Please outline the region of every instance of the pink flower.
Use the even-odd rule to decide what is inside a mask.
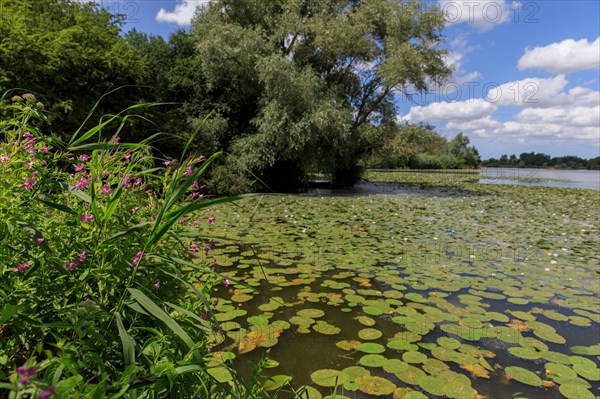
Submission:
[[[101,192],[105,195],[107,195],[111,194],[112,191],[109,185],[108,184],[104,184],[101,188]]]
[[[31,367],[27,368],[22,367],[24,366],[19,366],[17,370],[18,374],[19,375],[23,376],[20,381],[21,386],[22,385],[26,385],[29,381],[29,380],[36,372],[35,368]]]
[[[84,189],[89,184],[90,180],[85,176],[83,176],[74,186],[79,189]]]
[[[184,223],[186,219],[185,217],[181,217],[178,221],[178,224],[182,224]]]
[[[26,262],[24,263],[14,267],[13,270],[13,272],[21,272],[27,270],[29,267],[30,266],[28,262]]]
[[[196,180],[198,179],[194,180],[193,184],[193,188],[197,190],[201,187],[200,186],[198,180]]]
[[[231,283],[228,277],[228,275],[224,276],[226,277],[224,283],[225,287],[229,287],[229,286]]]
[[[199,227],[199,223],[200,221],[199,219],[195,219],[193,222],[193,226],[195,227]]]
[[[130,159],[133,153],[134,152],[130,150],[130,152],[129,150],[125,156],[124,155],[125,161],[125,163],[129,163],[130,161]]]
[[[34,164],[34,162],[32,161],[28,161],[30,162],[27,162],[28,169],[32,169],[32,168]]]
[[[191,253],[195,253],[199,252],[199,248],[197,244],[195,242],[193,243],[192,243],[190,247],[190,251]]]
[[[30,140],[36,137],[29,131],[25,131],[23,134],[23,138],[27,139],[25,140]]]
[[[85,165],[82,163],[78,163],[80,164],[77,164],[75,168],[75,172],[82,172],[80,171],[84,170]]]
[[[131,174],[128,174],[124,177],[123,182],[123,187],[126,188],[130,185],[131,179]]]
[[[113,141],[113,144],[119,144],[120,140],[120,137],[118,136],[116,136]]]
[[[204,249],[204,250],[207,255],[209,251],[213,249],[212,248],[210,244],[206,244],[205,248]]]
[[[208,224],[212,224],[216,219],[215,217],[209,217],[207,220]]]
[[[25,181],[22,186],[25,190],[30,191],[32,190],[35,184],[35,176],[34,174],[31,178],[25,177],[24,176]]]
[[[191,176],[193,172],[193,168],[191,166],[187,166],[185,169],[184,174],[188,176]]]
[[[54,392],[54,387],[50,387],[50,388],[40,393],[40,395],[36,398],[39,399],[48,399]]]
[[[205,159],[206,161],[206,156],[202,155],[201,155],[199,159],[200,162],[204,161]]]
[[[141,177],[139,177],[134,180],[134,186],[138,186],[142,184],[143,180]]]
[[[94,219],[94,215],[92,214],[82,213],[80,217],[81,222],[84,223],[92,223]]]
[[[0,155],[0,161],[1,163],[5,163],[9,161],[10,159],[10,157],[6,155]]]
[[[86,162],[90,160],[91,158],[91,156],[87,154],[82,154],[80,155],[79,155],[78,159],[83,162]]]
[[[37,246],[40,246],[45,240],[45,238],[44,237],[40,237],[38,238],[37,239]]]
[[[87,257],[86,251],[85,249],[79,254],[79,258],[80,262],[84,262],[85,261]]]
[[[79,264],[79,262],[73,260],[69,260],[65,266],[68,270],[75,270]]]
[[[42,153],[47,154],[49,153],[49,150],[47,146],[45,145],[41,147],[41,149]]]
[[[108,171],[104,171],[103,173],[105,177],[109,177],[110,176],[110,172]]]
[[[161,286],[160,281],[161,280],[157,280],[155,284],[154,283],[154,288],[157,290],[159,290]]]
[[[192,200],[197,199],[195,198],[200,198],[204,195],[198,192],[193,192],[190,196]]]
[[[132,265],[133,267],[137,267],[141,259],[142,255],[143,252],[140,249],[135,255],[132,261]]]
[[[140,208],[140,206],[137,206],[131,209],[131,211],[132,215],[136,213]]]
[[[177,162],[174,158],[173,160],[169,161],[164,161],[163,164],[165,167],[168,167],[173,164]]]

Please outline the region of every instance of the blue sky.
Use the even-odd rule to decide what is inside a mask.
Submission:
[[[562,1],[558,0],[529,1],[495,0],[427,0],[431,4],[436,4],[446,13],[448,24],[444,32],[446,38],[443,44],[450,52],[446,62],[455,68],[454,77],[445,85],[423,95],[416,95],[412,104],[405,96],[397,95],[398,119],[430,123],[436,126],[438,132],[450,138],[461,131],[468,136],[484,158],[534,151],[554,155],[576,155],[587,158],[600,156],[600,2],[589,0]],[[101,4],[112,11],[127,15],[125,30],[132,29],[165,36],[178,29],[187,29],[195,9],[205,4],[207,0],[101,0]]]

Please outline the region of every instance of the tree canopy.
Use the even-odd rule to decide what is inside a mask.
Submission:
[[[444,20],[442,13],[417,1],[404,2],[389,0],[287,0],[275,2],[260,2],[252,0],[217,0],[199,12],[192,23],[192,34],[198,53],[208,96],[223,119],[220,145],[233,155],[236,162],[249,169],[275,188],[288,184],[299,185],[308,170],[331,174],[335,183],[344,184],[352,183],[357,176],[359,157],[364,154],[372,130],[383,129],[394,123],[394,94],[414,89],[424,90],[428,83],[446,78],[450,72],[443,59],[445,51],[439,48]]]

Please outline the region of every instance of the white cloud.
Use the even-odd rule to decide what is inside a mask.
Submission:
[[[600,103],[600,93],[591,89],[579,86],[566,91],[565,88],[569,83],[564,75],[559,75],[549,78],[529,78],[517,81],[512,81],[490,89],[485,96],[486,100],[502,106],[535,107],[544,108],[561,105],[588,106]]]
[[[430,104],[426,106],[412,106],[410,112],[402,118],[413,122],[434,121],[448,121],[467,122],[479,118],[483,118],[492,114],[496,111],[497,107],[492,103],[479,99],[474,100],[450,102],[438,102]]]
[[[519,6],[515,1],[511,4],[504,0],[479,0],[475,1],[469,0],[465,1],[449,0],[438,0],[438,5],[445,14],[447,22],[451,24],[466,23],[472,24],[475,28],[481,31],[491,30],[496,25],[508,22],[511,17],[512,9]]]
[[[174,23],[180,26],[189,26],[196,10],[201,7],[206,5],[211,0],[185,0],[182,2],[175,5],[175,9],[172,11],[167,11],[163,8],[160,9],[156,16],[156,20],[159,22],[168,23]]]
[[[522,70],[530,68],[540,68],[552,73],[568,73],[583,70],[596,69],[600,67],[600,37],[591,43],[586,39],[577,40],[568,39],[542,47],[538,47],[531,49],[527,48],[524,54],[518,62],[518,69]]]

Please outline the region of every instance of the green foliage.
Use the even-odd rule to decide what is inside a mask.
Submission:
[[[499,159],[491,158],[483,162],[483,166],[496,167],[526,167],[540,168],[538,167],[561,169],[583,169],[596,170],[600,169],[600,157],[598,157],[586,160],[576,156],[568,156],[552,157],[548,154],[529,152],[531,153],[523,153],[517,158],[514,154],[509,157],[504,153]]]
[[[90,129],[66,144],[55,135],[44,135],[37,125],[39,104],[33,95],[16,96],[4,113],[14,117],[0,121],[0,172],[5,176],[0,182],[0,348],[0,380],[3,388],[12,391],[11,397],[36,397],[42,391],[50,389],[59,397],[119,397],[127,394],[131,397],[249,397],[260,391],[256,384],[246,387],[232,370],[232,381],[220,382],[207,372],[215,324],[210,318],[196,316],[210,314],[212,287],[224,279],[193,256],[198,250],[195,241],[207,236],[187,226],[208,216],[206,209],[216,203],[233,199],[198,200],[198,182],[212,160],[192,155],[180,163],[170,162],[163,168],[156,168],[147,144],[115,143],[116,137],[109,142],[80,143],[81,139],[99,134],[99,129]],[[202,282],[195,286],[187,282],[191,278]],[[115,129],[114,123],[103,128]]]
[[[384,0],[365,2],[334,0],[314,2],[285,1],[272,3],[266,2],[221,0],[213,2],[198,14],[192,24],[192,34],[195,42],[206,87],[206,95],[220,116],[222,131],[214,134],[224,150],[231,153],[235,159],[273,189],[302,184],[308,171],[317,171],[331,175],[335,183],[352,183],[360,171],[358,161],[368,148],[371,136],[393,124],[393,93],[413,88],[425,90],[427,80],[440,81],[450,72],[443,62],[444,51],[437,47],[441,39],[439,31],[444,25],[443,15],[436,10],[424,8],[417,0],[406,3]]]
[[[138,54],[119,37],[122,18],[114,15],[91,2],[86,4],[63,0],[0,0],[0,56],[0,93],[10,89],[31,91],[46,104],[50,122],[64,132],[74,131],[85,117],[87,112],[101,95],[111,88],[135,83],[136,79],[147,70]],[[123,109],[127,103],[131,105],[136,89],[126,89],[121,95],[106,98],[101,107],[102,114]]]
[[[479,155],[476,149],[469,145],[470,141],[468,137],[460,133],[449,142],[443,137],[436,133],[433,126],[421,124],[417,125],[407,123],[388,129],[387,136],[379,137],[380,145],[374,145],[366,161],[367,166],[373,168],[452,169],[470,169],[477,168],[480,163]]]

